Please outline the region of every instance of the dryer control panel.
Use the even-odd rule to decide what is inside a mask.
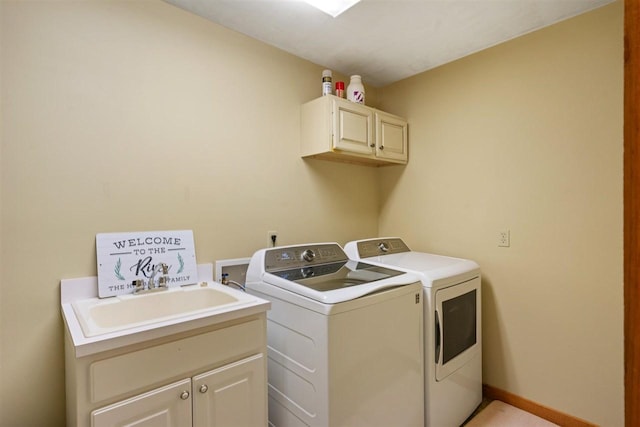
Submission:
[[[265,253],[265,272],[272,272],[301,267],[348,261],[348,257],[340,246],[336,243],[327,243],[325,244],[316,244],[300,246],[282,247],[267,250]]]
[[[363,241],[359,241],[357,244],[358,253],[361,258],[365,258],[404,252],[410,252],[410,250],[401,238],[382,238],[378,239],[374,239]]]

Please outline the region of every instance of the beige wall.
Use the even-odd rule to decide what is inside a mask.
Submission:
[[[268,230],[278,230],[281,244],[309,241],[342,241],[376,233],[378,201],[374,169],[298,158],[299,106],[320,95],[322,68],[211,23],[159,1],[66,2],[0,1],[2,131],[1,136],[1,210],[0,331],[0,426],[64,426],[63,326],[59,308],[59,279],[95,275],[95,234],[99,232],[193,228],[198,262],[247,256],[266,244]]]
[[[477,259],[483,271],[484,382],[534,401],[605,426],[623,426],[622,161],[623,6],[619,2],[384,88],[380,94],[382,107],[408,117],[410,124],[410,164],[405,168],[385,168],[380,175],[381,194],[380,235],[403,235],[412,248]],[[498,231],[505,228],[511,230],[511,248],[497,248]]]
[[[622,2],[617,3],[376,91],[368,87],[367,100],[410,119],[410,165],[378,169],[298,159],[299,104],[319,95],[321,68],[205,21],[162,2],[16,2],[0,0],[0,174],[0,426],[64,425],[63,327],[59,312],[59,279],[95,274],[95,234],[99,232],[193,228],[199,262],[248,255],[265,243],[267,230],[278,229],[281,244],[330,240],[342,242],[379,233],[404,236],[413,248],[473,258],[483,266],[485,382],[543,404],[606,426],[622,426]],[[497,231],[511,229],[512,247],[497,248]]]

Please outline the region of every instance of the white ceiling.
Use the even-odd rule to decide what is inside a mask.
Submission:
[[[365,83],[380,87],[419,73],[505,41],[610,3],[615,0],[363,0],[335,19],[300,0],[164,0],[224,26],[345,75],[361,74]]]

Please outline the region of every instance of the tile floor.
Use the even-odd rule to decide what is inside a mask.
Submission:
[[[463,423],[461,427],[465,425],[475,416],[483,409],[491,403],[492,399],[491,399],[484,397],[481,403],[478,407],[468,419]]]

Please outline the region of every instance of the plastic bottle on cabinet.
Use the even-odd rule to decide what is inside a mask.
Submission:
[[[347,88],[347,99],[353,102],[363,104],[365,103],[365,90],[363,85],[362,80],[360,75],[352,75],[350,78],[350,82]]]
[[[324,70],[322,74],[322,95],[328,95],[332,94],[332,71],[330,70]]]

